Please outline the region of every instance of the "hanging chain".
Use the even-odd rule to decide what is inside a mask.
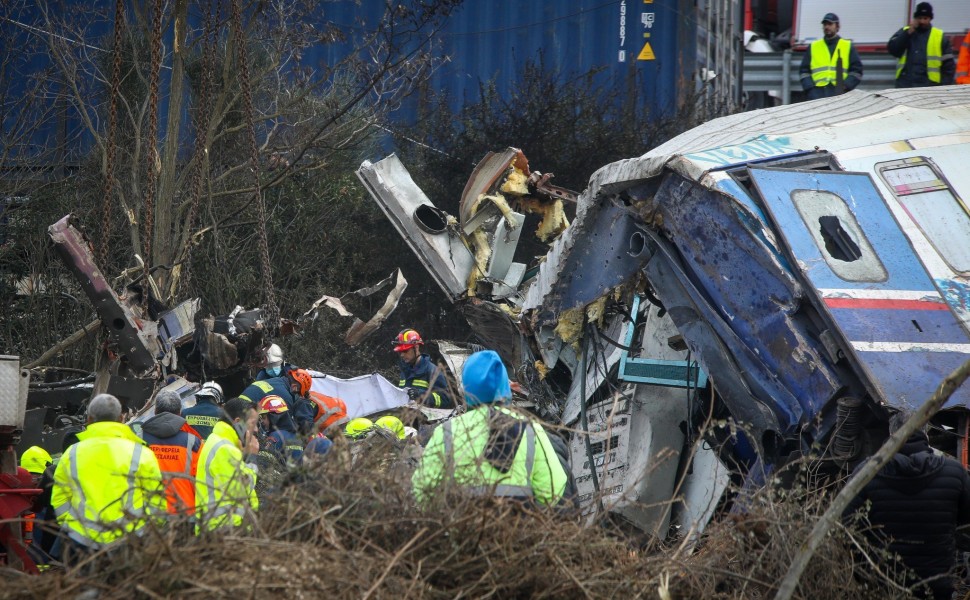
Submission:
[[[266,228],[267,217],[262,199],[258,167],[258,151],[254,119],[254,113],[246,43],[239,6],[239,0],[231,0],[231,18],[234,31],[234,40],[237,46],[237,55],[250,149],[250,164],[254,181],[255,204],[257,208],[258,225],[257,230],[263,285],[266,295],[267,313],[265,321],[268,335],[272,337],[276,335],[280,324],[280,313],[276,302],[275,291],[273,283]]]
[[[108,129],[106,133],[106,149],[104,195],[102,210],[102,224],[99,251],[99,264],[102,270],[107,268],[108,251],[112,210],[112,199],[115,187],[114,166],[116,155],[117,103],[120,92],[120,84],[122,60],[121,59],[122,33],[124,25],[124,0],[116,0],[115,12],[113,60],[111,85],[109,103],[109,112]]]
[[[219,20],[219,4],[215,2],[215,12],[211,6],[206,10],[204,21],[204,53],[196,125],[195,167],[190,186],[189,210],[186,220],[185,229],[188,233],[181,261],[182,265],[182,276],[178,286],[182,293],[187,293],[190,289],[192,275],[191,264],[192,252],[196,243],[192,236],[195,228],[202,190],[203,176],[207,172],[208,160],[208,133],[211,117],[210,95],[213,87],[213,76],[218,38],[216,31],[216,24]]]
[[[162,17],[163,9],[162,0],[155,0],[153,11],[151,39],[152,40],[149,91],[149,128],[146,138],[146,166],[143,243],[144,247],[144,272],[145,280],[143,296],[143,306],[147,303],[148,294],[151,288],[150,271],[154,223],[154,202],[156,183],[160,158],[157,150],[159,84],[162,48]]]

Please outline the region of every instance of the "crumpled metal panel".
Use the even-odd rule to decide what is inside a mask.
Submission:
[[[802,289],[759,238],[747,228],[750,222],[730,198],[672,173],[666,177],[652,207],[662,219],[664,234],[650,233],[658,251],[645,270],[650,282],[706,371],[711,374],[735,417],[755,423],[759,430],[777,428],[788,435],[812,420],[842,387],[858,383],[841,377],[826,356],[821,343],[810,334],[811,322],[801,313]],[[775,418],[764,413],[768,407]]]
[[[48,232],[56,251],[95,307],[112,343],[123,358],[128,369],[138,378],[154,377],[157,364],[155,359],[162,351],[153,326],[151,334],[144,330],[143,323],[119,298],[96,264],[88,242],[70,222],[70,214],[49,227]]]
[[[407,170],[395,153],[375,163],[365,160],[357,170],[358,177],[387,216],[396,229],[453,303],[465,294],[469,275],[475,266],[474,257],[452,227],[442,227],[440,232],[432,233],[421,228],[414,217],[417,210],[428,207],[435,211],[434,205],[414,182]]]
[[[526,298],[525,309],[537,306],[537,300],[542,297],[537,318],[533,320],[533,327],[554,323],[562,311],[586,305],[627,281],[640,269],[646,258],[640,251],[631,248],[631,240],[641,235],[642,221],[634,211],[614,198],[604,198],[568,228],[562,247],[557,243],[550,252]]]

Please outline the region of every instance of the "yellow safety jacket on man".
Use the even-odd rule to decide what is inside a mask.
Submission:
[[[200,452],[196,480],[196,516],[198,521],[197,530],[213,530],[222,527],[242,525],[247,509],[258,510],[258,499],[255,491],[256,471],[244,462],[241,441],[235,429],[227,423],[219,421]]]
[[[413,491],[418,502],[424,502],[433,490],[447,481],[450,470],[456,484],[475,494],[535,500],[538,504],[551,505],[559,501],[565,490],[568,477],[546,433],[540,424],[504,407],[482,406],[444,423],[435,430],[422,456],[421,464],[412,476]],[[527,423],[517,447],[509,470],[504,474],[483,458],[489,438],[489,410],[498,411]]]
[[[943,31],[935,27],[932,27],[928,39],[926,53],[926,59],[927,79],[932,82],[939,84],[942,80],[941,71],[943,60]],[[898,79],[907,61],[907,53],[903,53],[898,61],[896,73],[896,78]],[[910,26],[905,26],[902,30],[907,31]]]
[[[155,455],[127,425],[116,422],[98,422],[87,425],[86,430],[77,434],[79,442],[71,446],[59,461],[55,471],[51,503],[58,522],[69,537],[76,542],[91,548],[97,548],[113,543],[127,533],[140,531],[152,517],[163,517],[166,513],[166,503],[161,473]]]
[[[810,45],[811,61],[810,66],[812,79],[816,87],[824,87],[837,84],[837,65],[841,62],[843,77],[847,76],[849,68],[849,57],[851,49],[851,41],[844,39],[838,39],[834,52],[830,54],[829,49],[824,39],[818,39]]]

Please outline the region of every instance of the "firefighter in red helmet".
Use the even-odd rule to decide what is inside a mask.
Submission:
[[[404,329],[395,338],[392,343],[393,347],[399,358],[400,378],[398,386],[407,390],[411,399],[423,402],[427,406],[437,408],[453,408],[454,404],[448,392],[447,381],[442,371],[433,363],[428,355],[421,352],[424,343],[419,333],[412,329]]]

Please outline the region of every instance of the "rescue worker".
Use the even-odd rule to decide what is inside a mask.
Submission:
[[[955,84],[970,84],[970,31],[968,31],[961,44],[958,56],[955,77]]]
[[[282,377],[289,373],[295,367],[289,363],[284,362],[282,350],[276,343],[270,345],[266,352],[266,366],[258,372],[255,378],[256,381],[261,381],[277,377]]]
[[[162,472],[168,511],[172,514],[194,514],[195,506],[195,481],[199,456],[203,443],[201,436],[180,416],[181,406],[181,398],[177,393],[170,391],[161,391],[155,399],[155,415],[143,424],[141,436],[155,454]]]
[[[420,352],[424,343],[419,333],[412,329],[403,329],[392,342],[394,351],[398,354],[399,359],[400,379],[397,387],[406,389],[411,400],[422,400],[426,406],[437,408],[454,408],[454,404],[448,393],[447,381],[443,373],[432,362],[429,355]]]
[[[898,556],[904,566],[915,572],[919,581],[908,581],[914,586],[917,597],[951,598],[955,585],[953,574],[956,564],[957,547],[966,552],[967,539],[957,531],[970,524],[970,476],[958,460],[934,453],[925,431],[916,431],[908,438],[903,446],[849,504],[843,514],[844,521],[854,518],[868,505],[868,525],[865,530],[876,544],[887,549],[887,556]],[[895,433],[905,424],[910,415],[900,412],[890,419],[890,433]]]
[[[539,423],[505,407],[511,400],[512,395],[507,370],[496,352],[488,350],[473,353],[464,364],[462,377],[465,398],[470,411],[445,422],[435,429],[412,478],[413,491],[419,503],[425,504],[440,485],[452,482],[474,495],[505,497],[545,505],[555,505],[563,497],[568,477],[545,431]]]
[[[42,488],[42,480],[45,472],[53,463],[53,459],[45,449],[39,446],[31,446],[21,455],[20,466],[31,475],[33,488]],[[35,531],[40,534],[39,528],[43,526],[44,510],[49,504],[50,492],[49,486],[44,493],[34,498],[32,505],[32,512],[23,514],[22,539],[24,544],[28,546],[28,551],[33,550],[29,546],[34,544]],[[36,560],[42,556],[39,552],[31,552],[32,555],[37,563],[45,563],[47,560]],[[45,502],[43,496],[47,497]]]
[[[353,440],[361,440],[367,437],[373,430],[374,424],[370,419],[362,417],[358,417],[349,421],[345,427],[345,436]]]
[[[313,426],[313,421],[316,408],[313,402],[308,397],[312,383],[312,377],[307,370],[300,369],[293,369],[283,376],[254,382],[242,391],[239,397],[257,406],[264,397],[272,395],[282,398],[291,412],[299,432],[304,434],[309,432]]]
[[[247,512],[258,510],[259,502],[255,490],[257,474],[255,469],[245,462],[246,455],[254,455],[260,450],[256,435],[257,414],[253,404],[239,398],[232,398],[224,407],[225,413],[222,418],[214,427],[199,456],[199,467],[195,482],[197,526],[195,532],[208,531],[242,525]]]
[[[113,545],[127,534],[140,532],[151,519],[165,514],[166,508],[162,476],[156,457],[129,427],[122,422],[122,405],[114,395],[100,394],[92,399],[88,407],[86,430],[77,434],[79,441],[69,448],[56,467],[51,503],[63,533],[68,538],[62,558],[67,564],[71,563],[75,553],[85,553]]]
[[[347,414],[346,404],[343,400],[310,390],[309,397],[314,404],[313,427],[314,431],[319,432],[323,432],[339,421],[346,418]]]
[[[892,36],[887,45],[888,52],[899,59],[897,66],[895,87],[902,88],[947,85],[953,84],[956,67],[954,55],[950,41],[939,28],[932,27],[933,9],[929,2],[921,2],[916,5],[912,20],[909,25],[899,30]]]
[[[265,436],[263,450],[268,451],[285,464],[289,461],[298,462],[302,456],[304,447],[296,431],[296,426],[289,413],[289,408],[280,396],[270,395],[265,397],[259,402],[257,410],[260,428]]]
[[[809,100],[840,95],[857,87],[862,80],[863,70],[861,58],[850,40],[839,37],[840,25],[838,16],[833,13],[828,13],[822,18],[823,38],[814,41],[803,55],[799,71],[802,86]]]
[[[388,431],[392,434],[399,440],[404,440],[406,436],[404,423],[397,417],[392,415],[386,415],[379,418],[374,424],[374,426],[382,428]]]
[[[181,413],[188,425],[194,429],[204,441],[211,433],[216,423],[220,420],[222,413],[221,405],[225,402],[221,385],[215,382],[206,382],[195,395],[196,402],[195,406],[186,408]]]

